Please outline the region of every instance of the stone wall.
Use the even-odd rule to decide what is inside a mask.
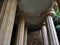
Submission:
[[[29,32],[28,37],[27,43],[29,43],[26,45],[42,45],[41,39],[42,41],[41,37],[43,37],[39,34],[41,34],[40,31],[41,30],[37,31]]]

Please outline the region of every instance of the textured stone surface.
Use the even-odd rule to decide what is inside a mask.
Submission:
[[[42,45],[41,39],[42,40],[41,38],[40,31],[41,30],[37,31],[29,32],[27,41],[27,45]]]
[[[31,24],[36,25],[40,22],[42,22],[42,19],[39,17],[41,13],[48,9],[49,7],[50,9],[52,2],[51,4],[51,0],[20,0],[19,3],[19,9],[24,12],[28,13],[29,17],[27,17],[26,22],[30,23]]]
[[[23,12],[27,12],[32,15],[37,15],[38,13],[38,15],[42,12],[46,10],[50,7],[51,4],[51,0],[20,0],[19,5],[20,10],[25,11]]]

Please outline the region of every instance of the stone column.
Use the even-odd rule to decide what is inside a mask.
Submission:
[[[10,12],[11,2],[13,1],[9,0],[8,1],[5,12],[4,16],[1,27],[0,32],[0,45],[4,44],[3,43],[3,41],[5,34],[6,29],[5,31],[7,23],[8,22],[8,18],[10,13],[8,12]]]
[[[21,15],[18,28],[17,40],[16,45],[23,45],[24,41],[24,32],[25,28],[24,30],[25,26],[25,20],[24,16]]]
[[[43,39],[42,34],[42,30],[40,30],[40,41],[41,45],[43,45]]]
[[[28,32],[27,27],[25,31],[24,41],[24,45],[27,45],[27,30]]]
[[[48,40],[47,30],[45,22],[44,22],[42,26],[42,30],[43,36],[43,41],[44,45],[49,45]]]
[[[1,10],[0,15],[0,29],[1,27],[1,26],[4,15],[6,8],[8,0],[4,0]]]
[[[54,28],[54,24],[52,16],[47,16],[46,18],[48,29],[49,34],[51,43],[51,45],[59,45],[58,39],[55,27]],[[49,14],[48,12],[49,15],[54,15],[53,12],[53,10],[51,10]]]
[[[0,45],[10,45],[11,38],[13,29],[14,22],[16,9],[17,4],[17,0],[8,0],[7,6],[6,9],[3,20],[2,25],[0,31]]]

